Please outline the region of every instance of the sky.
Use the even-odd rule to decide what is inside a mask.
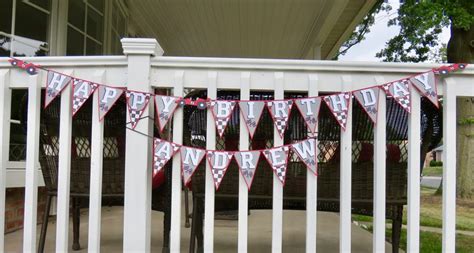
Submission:
[[[374,25],[370,28],[371,30],[366,36],[365,40],[354,46],[343,56],[338,57],[340,61],[381,61],[380,58],[375,57],[375,54],[385,47],[386,42],[388,42],[390,38],[398,34],[399,28],[398,26],[392,26],[388,27],[387,23],[389,19],[396,17],[399,6],[399,0],[388,0],[388,3],[392,6],[392,10],[388,13],[384,11],[378,13],[375,19]],[[440,36],[442,43],[447,43],[450,36],[450,32],[448,28],[445,28]]]

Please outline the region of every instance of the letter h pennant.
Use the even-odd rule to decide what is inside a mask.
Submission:
[[[44,108],[46,108],[64,89],[71,81],[73,79],[69,76],[65,75],[52,71],[48,71],[47,75],[47,79],[45,97],[45,101]]]
[[[343,130],[345,130],[347,121],[349,104],[350,102],[351,94],[350,92],[346,92],[344,93],[340,93],[332,95],[326,96],[323,98],[336,120]]]

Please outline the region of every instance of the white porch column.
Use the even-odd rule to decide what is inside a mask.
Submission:
[[[153,132],[153,121],[149,118],[143,118],[138,123],[134,131],[127,129],[126,134],[125,177],[124,223],[123,242],[123,252],[150,252],[151,204],[151,155],[152,139],[141,134],[152,136]],[[155,39],[124,38],[121,41],[124,52],[128,59],[127,78],[127,88],[135,91],[152,92],[149,79],[151,57],[154,55],[162,56],[163,51]],[[153,116],[153,99],[150,99],[149,104],[142,115],[142,117]],[[127,122],[129,121],[128,112],[127,110]],[[130,127],[129,123],[126,127]]]

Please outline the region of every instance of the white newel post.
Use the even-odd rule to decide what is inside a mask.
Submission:
[[[153,99],[151,99],[134,131],[127,129],[126,134],[125,177],[124,223],[123,244],[123,252],[150,252],[151,204],[151,155],[152,139],[144,135],[152,136],[153,132],[153,120],[149,118],[142,118],[149,116],[153,117]],[[163,55],[163,51],[155,39],[124,38],[121,41],[124,52],[128,59],[127,78],[127,88],[135,91],[152,92],[149,78],[151,57],[155,55],[159,56]],[[129,121],[128,112],[127,110],[127,122]],[[126,125],[130,128],[130,123]]]

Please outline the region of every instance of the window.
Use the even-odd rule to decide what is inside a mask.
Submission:
[[[0,0],[0,56],[43,56],[49,54],[49,47],[48,38],[51,9],[51,0]]]
[[[103,54],[104,34],[104,0],[69,0],[68,11],[67,51],[67,55],[99,55]]]
[[[125,13],[125,9],[122,4],[118,1],[114,1],[114,4],[112,9],[111,26],[111,48],[110,52],[113,54],[122,54],[122,48],[120,40],[127,35],[127,17]]]

